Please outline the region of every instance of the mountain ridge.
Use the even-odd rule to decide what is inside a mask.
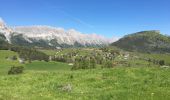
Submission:
[[[39,44],[45,43],[44,47],[56,48],[61,47],[75,47],[79,46],[81,47],[98,46],[102,46],[109,45],[110,41],[110,40],[102,36],[95,34],[84,34],[73,29],[67,30],[67,31],[62,28],[60,28],[44,25],[23,26],[20,26],[9,28],[1,18],[0,21],[0,33],[5,35],[6,38],[9,43],[16,44],[25,45],[38,46],[42,47]],[[49,46],[45,46],[45,45],[47,45]],[[23,42],[25,43],[22,43]]]

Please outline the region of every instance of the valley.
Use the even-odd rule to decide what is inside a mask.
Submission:
[[[43,25],[35,25],[15,26],[8,26],[0,17],[0,100],[170,100],[170,36],[165,34],[158,30],[148,30],[127,34],[121,37],[117,37],[107,38],[101,35],[93,33],[89,34],[83,33],[71,28],[72,29]],[[77,22],[86,26],[90,26],[91,31],[94,27],[85,23],[80,20],[73,18]],[[103,25],[101,30],[108,31],[103,29]],[[98,31],[101,28],[97,28]]]

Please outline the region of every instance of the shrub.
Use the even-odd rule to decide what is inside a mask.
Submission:
[[[8,75],[20,74],[23,73],[24,67],[22,66],[13,66],[13,68],[12,66],[8,72]]]
[[[76,58],[73,66],[71,69],[73,70],[82,69],[92,69],[96,68],[96,59],[93,57],[83,57],[79,58]]]
[[[164,64],[165,66],[165,61],[164,60],[160,60],[159,63],[159,65],[163,66]]]
[[[108,60],[109,61],[106,61],[102,67],[103,68],[113,68],[113,62]]]
[[[96,68],[96,62],[95,58],[91,57],[90,60],[90,66],[88,67],[92,68]]]
[[[16,55],[12,57],[12,60],[17,60],[17,56]]]

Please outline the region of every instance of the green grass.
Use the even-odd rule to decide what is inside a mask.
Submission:
[[[72,67],[65,63],[56,62],[52,62],[34,61],[31,63],[27,63],[24,65],[25,69],[23,74],[17,75],[7,75],[8,68],[14,65],[22,65],[15,61],[10,61],[5,58],[7,57],[11,57],[15,55],[18,56],[15,52],[0,50],[0,100],[76,100],[135,100],[170,100],[170,68],[161,68],[152,64],[150,67],[147,66],[149,63],[143,60],[134,59],[126,61],[133,67],[117,67],[110,69],[103,69],[99,68],[95,69],[81,70],[72,71],[69,69]],[[72,90],[69,92],[61,90],[61,86],[65,85],[69,84],[72,86]],[[161,56],[156,56],[160,59],[164,58],[162,54]],[[153,54],[149,56],[154,57]],[[169,59],[168,55],[168,57],[164,59]]]
[[[62,100],[100,100],[170,100],[170,69],[152,68],[127,68],[119,67],[121,68],[106,69],[100,70],[102,69],[89,70],[67,71],[57,71],[53,72],[43,71],[26,71],[24,74],[11,76],[0,76],[0,99],[5,100]],[[61,85],[65,85],[70,83],[72,87],[72,92],[67,92],[63,91],[59,88]]]
[[[16,59],[16,61],[8,60],[7,61],[7,57],[11,57],[15,55],[18,56],[18,54],[14,52],[6,50],[0,50],[0,75],[6,74],[8,70],[11,66],[16,65],[16,66],[21,65]]]
[[[164,60],[166,64],[169,64],[170,66],[170,54],[140,54],[141,57],[154,59],[157,60]]]
[[[39,70],[40,71],[42,70],[51,71],[63,70],[67,71],[65,70],[70,70],[72,66],[70,66],[66,63],[56,62],[49,62],[39,61],[35,61],[31,63],[27,63],[25,66],[26,69],[29,70]]]
[[[67,71],[65,70],[70,70],[72,66],[70,66],[66,63],[56,62],[50,62],[38,61],[34,61],[31,63],[22,64],[19,63],[18,60],[13,61],[11,60],[7,60],[6,57],[11,57],[15,55],[18,56],[18,54],[14,52],[5,50],[0,50],[0,75],[4,75],[7,74],[8,71],[10,67],[15,66],[24,66],[26,70],[42,71],[46,70],[47,71],[52,71],[63,70]]]

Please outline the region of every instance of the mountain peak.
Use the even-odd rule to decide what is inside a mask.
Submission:
[[[160,30],[149,30],[145,31],[137,32],[137,34],[152,34],[152,33],[156,34],[160,34]]]
[[[6,38],[9,43],[10,41],[10,35],[12,31],[9,27],[7,27],[5,23],[1,17],[0,18],[0,33],[5,35]]]
[[[4,28],[6,25],[2,18],[0,16],[0,28]]]
[[[160,33],[160,30],[145,30],[147,31],[142,31],[130,34],[124,36],[124,37],[128,37],[139,36],[145,36],[149,37],[157,35],[160,35],[161,31]]]

